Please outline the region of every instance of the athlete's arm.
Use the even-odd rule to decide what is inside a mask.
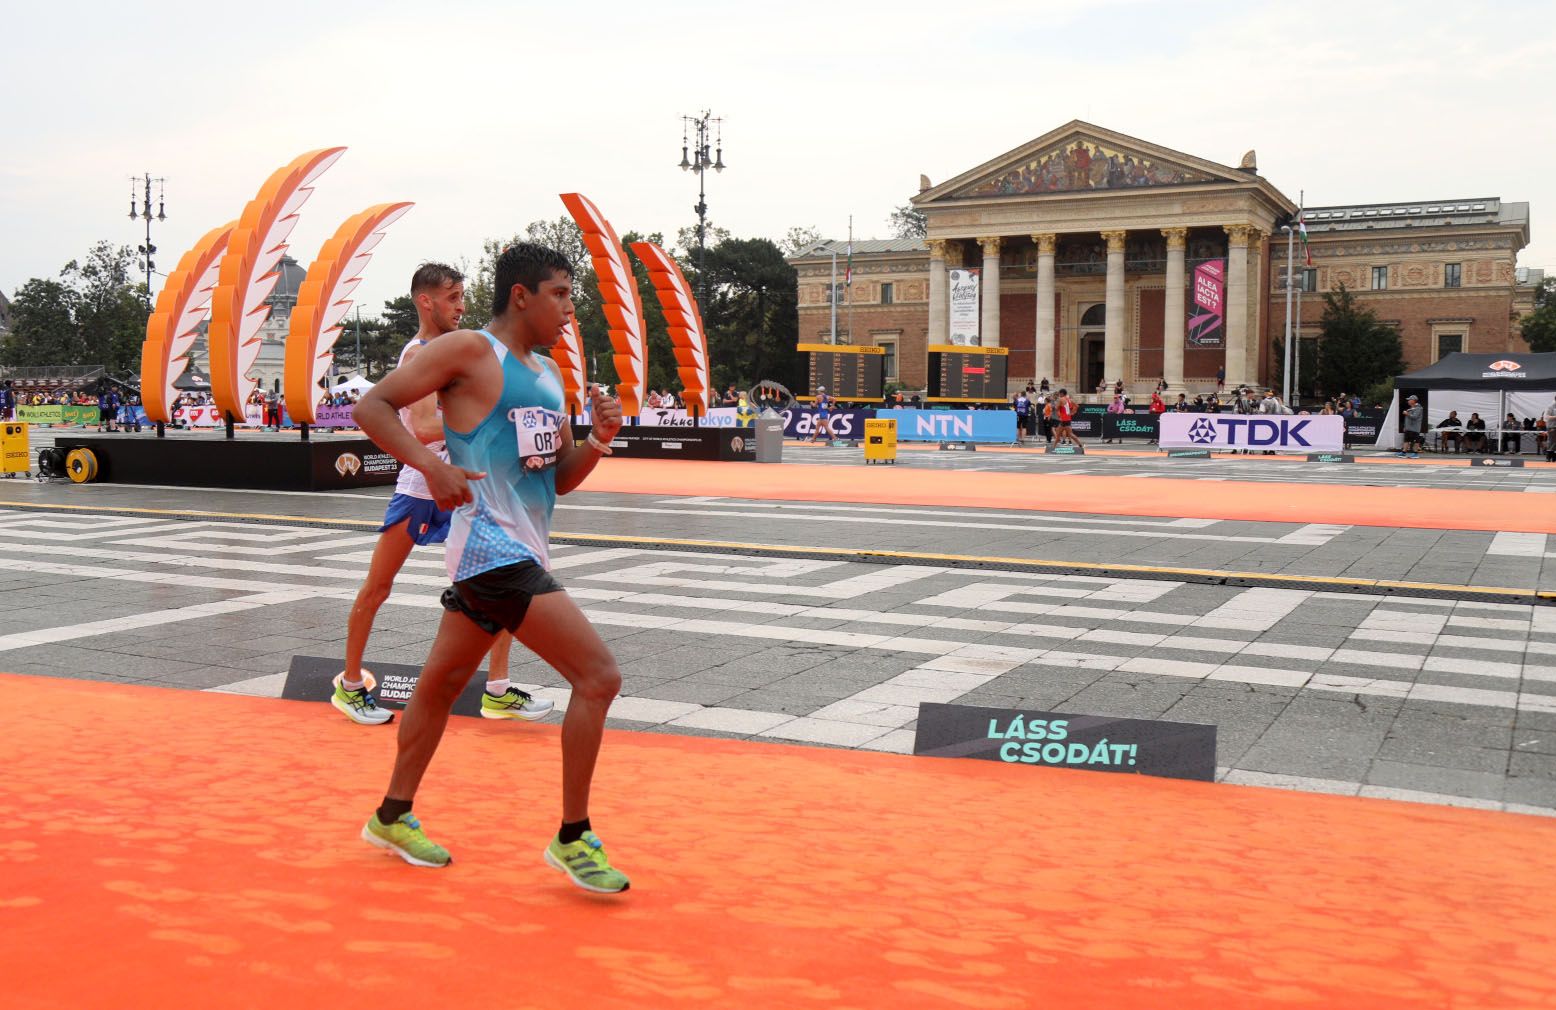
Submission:
[[[420,441],[426,444],[443,441],[445,436],[442,421],[436,410],[436,394],[422,398],[409,406],[410,430]],[[403,367],[422,351],[422,346],[409,349],[401,361],[399,367]]]
[[[594,468],[601,454],[590,445],[578,446],[573,441],[569,423],[564,419],[559,437],[556,470],[556,492],[563,495],[577,488]],[[606,396],[598,386],[591,383],[589,387],[592,421],[591,435],[594,440],[608,446],[622,427],[621,405],[617,398]]]
[[[352,412],[358,427],[382,449],[425,475],[430,492],[439,508],[452,509],[472,501],[468,480],[484,478],[484,473],[465,470],[440,460],[416,435],[402,424],[397,411],[466,380],[480,355],[490,353],[485,340],[471,330],[444,335],[367,392]]]

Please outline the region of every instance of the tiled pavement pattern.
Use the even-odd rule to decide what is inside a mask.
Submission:
[[[919,701],[945,701],[1216,724],[1225,780],[1556,814],[1556,608],[1129,579],[1094,578],[651,550],[601,544],[558,549],[555,567],[618,652],[627,681],[612,714],[622,726],[904,751]],[[292,654],[341,655],[345,616],[375,537],[373,531],[145,516],[9,510],[0,512],[0,670],[275,695]],[[189,508],[377,516],[383,496],[237,496],[199,492],[0,484],[0,498]],[[1134,539],[1176,545],[1184,562],[1208,568],[1203,554],[1233,543],[1238,550],[1320,552],[1354,532],[1283,526],[1228,534],[1246,524],[1193,522],[1157,527],[1129,520],[1083,535],[1094,545],[1131,541],[1122,531],[1172,534]],[[436,628],[442,557],[428,550],[414,555],[370,645],[370,659],[419,664]],[[578,495],[557,526],[622,524],[643,535],[667,535],[676,521],[651,499]],[[950,526],[907,527],[918,549],[956,550],[956,526],[1013,525],[1052,517],[999,517],[971,509]],[[780,529],[835,530],[838,525],[781,514],[737,516],[742,539],[777,543]],[[1480,565],[1515,562],[1550,546],[1481,535]],[[565,703],[567,693],[551,670],[532,660],[515,667],[514,677]],[[710,539],[714,517],[687,514],[678,521]],[[842,541],[868,543],[873,525],[848,523]]]

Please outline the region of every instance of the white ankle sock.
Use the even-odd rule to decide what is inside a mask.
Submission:
[[[510,680],[505,678],[497,681],[488,681],[486,688],[487,693],[495,697],[499,697],[508,691],[510,684]]]
[[[342,686],[345,690],[352,691],[362,690],[365,686],[365,682],[359,679],[354,681],[343,677],[342,682]]]

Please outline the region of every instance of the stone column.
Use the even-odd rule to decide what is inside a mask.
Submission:
[[[1226,302],[1224,314],[1226,386],[1228,393],[1235,393],[1237,386],[1250,384],[1253,378],[1248,373],[1248,246],[1251,228],[1244,225],[1231,225],[1223,227],[1229,237]]]
[[[981,346],[1001,347],[1000,326],[1000,253],[1002,239],[996,236],[979,238],[983,253],[981,288]]]
[[[1119,230],[1101,232],[1107,243],[1107,265],[1105,311],[1104,377],[1110,389],[1114,382],[1124,378],[1125,290],[1124,260],[1126,232]],[[1086,393],[1095,392],[1089,388]]]
[[[927,345],[942,345],[948,343],[949,312],[948,271],[946,259],[947,243],[943,240],[930,240],[928,244],[930,255],[929,308],[929,327]]]
[[[1036,288],[1035,377],[1039,383],[1044,377],[1057,381],[1054,348],[1055,323],[1054,314],[1054,281],[1056,234],[1044,233],[1031,236],[1038,247]]]
[[[1264,333],[1260,324],[1263,317],[1260,310],[1263,269],[1263,243],[1266,235],[1257,229],[1250,229],[1246,274],[1250,287],[1246,301],[1248,306],[1246,351],[1247,355],[1246,372],[1250,381],[1260,381],[1260,363]]]
[[[1170,228],[1162,230],[1167,246],[1163,343],[1163,374],[1173,394],[1184,392],[1183,364],[1185,341],[1185,262],[1186,228]]]

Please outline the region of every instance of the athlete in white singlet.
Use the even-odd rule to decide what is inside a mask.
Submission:
[[[388,598],[395,580],[414,546],[441,544],[449,537],[450,513],[438,508],[420,470],[404,466],[398,476],[395,492],[388,505],[368,574],[348,617],[345,669],[335,678],[331,704],[354,722],[374,726],[392,721],[393,713],[376,705],[370,673],[362,670],[362,659],[377,611]],[[444,264],[427,263],[413,274],[411,293],[418,312],[419,331],[401,352],[397,367],[403,367],[435,338],[456,329],[464,310],[463,275]],[[512,637],[499,634],[490,652],[487,683],[480,709],[483,718],[534,720],[542,718],[555,706],[553,702],[536,699],[511,685],[508,674],[508,660]],[[441,414],[432,395],[399,410],[400,423],[442,460],[447,460]]]
[[[561,828],[543,852],[543,860],[586,891],[613,894],[628,889],[628,879],[610,863],[589,819],[589,793],[607,712],[622,680],[613,656],[583,613],[548,571],[548,538],[555,497],[579,487],[621,427],[621,403],[591,386],[592,430],[583,446],[573,442],[556,365],[540,352],[555,346],[573,314],[571,265],[559,252],[523,242],[503,251],[495,263],[493,320],[487,330],[450,333],[435,342],[365,395],[355,414],[364,431],[381,447],[424,474],[436,504],[456,510],[446,556],[453,585],[443,594],[444,618],[401,723],[394,771],[382,803],[362,829],[362,838],[419,866],[447,866],[449,851],[428,839],[412,810],[412,800],[441,739],[451,708],[496,634],[507,631],[568,679],[572,689],[562,729],[563,775]],[[395,415],[398,408],[432,394],[441,396],[449,459],[441,460]]]

